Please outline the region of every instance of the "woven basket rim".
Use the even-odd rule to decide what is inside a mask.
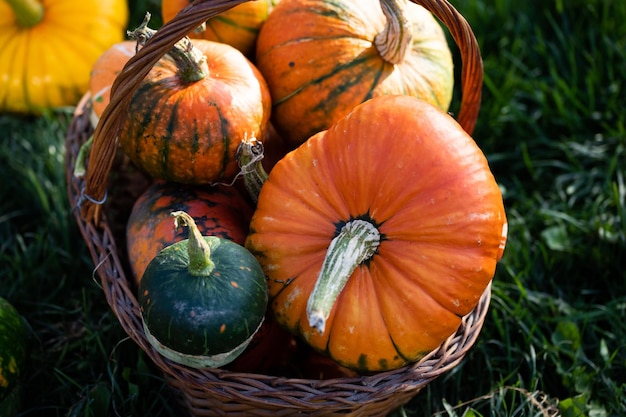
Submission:
[[[385,409],[391,410],[405,402],[429,382],[458,365],[475,342],[481,330],[490,304],[491,284],[487,286],[475,309],[463,318],[460,328],[440,346],[415,363],[390,371],[363,376],[319,380],[237,372],[221,369],[193,369],[173,362],[160,355],[149,343],[144,333],[138,303],[105,213],[101,212],[99,204],[94,204],[94,200],[105,200],[106,189],[93,191],[94,176],[106,179],[113,163],[114,150],[103,151],[105,142],[115,143],[120,121],[132,92],[142,77],[139,69],[146,59],[156,62],[172,44],[209,17],[247,0],[197,0],[161,29],[128,63],[116,81],[111,92],[111,105],[106,108],[94,132],[90,121],[89,95],[85,96],[77,107],[66,138],[66,172],[68,197],[73,208],[73,214],[91,255],[107,301],[124,330],[165,375],[167,379],[189,399],[211,393],[226,401],[242,402],[260,408],[305,410],[325,408],[339,410],[375,402],[389,402]],[[445,24],[460,48],[463,64],[461,81],[463,97],[458,122],[471,135],[480,105],[482,81],[482,61],[476,40],[467,21],[445,0],[411,0],[429,10]],[[79,148],[93,133],[94,137],[92,153],[104,159],[104,164],[89,164],[86,178],[76,178],[73,173]],[[173,39],[174,34],[182,34]]]

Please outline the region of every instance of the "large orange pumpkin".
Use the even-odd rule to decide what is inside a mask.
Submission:
[[[119,137],[121,147],[133,162],[155,178],[182,183],[205,184],[229,181],[238,171],[235,153],[240,141],[245,137],[264,138],[271,109],[271,99],[265,82],[257,68],[238,50],[226,44],[198,39],[183,38],[175,47],[156,63],[139,85],[132,98],[128,115]],[[145,23],[133,33],[136,38],[147,38],[155,31],[145,28]]]
[[[267,81],[273,101],[272,119],[278,131],[295,147],[312,135],[327,128],[362,102],[377,95],[396,94],[412,95],[423,99],[445,111],[450,103],[454,84],[452,56],[443,30],[431,13],[421,6],[404,0],[282,0],[274,9],[261,29],[257,43],[256,64]]]
[[[366,101],[327,130],[316,135],[278,161],[261,189],[246,245],[260,260],[268,279],[272,309],[278,322],[300,336],[317,350],[325,353],[344,366],[361,371],[379,371],[393,369],[414,361],[435,348],[458,329],[462,318],[475,307],[494,275],[497,261],[501,258],[506,238],[507,223],[501,193],[483,154],[472,138],[449,115],[418,99],[407,96],[382,96]]]

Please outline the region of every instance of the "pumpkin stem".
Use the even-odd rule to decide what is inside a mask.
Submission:
[[[179,76],[184,82],[191,83],[199,81],[207,77],[209,73],[206,57],[202,51],[194,46],[190,38],[186,36],[179,40],[166,55],[170,57],[175,62]],[[128,37],[132,39],[137,40],[137,44],[143,46],[156,32],[156,30],[149,28],[148,24],[151,17],[151,13],[147,12],[141,24],[135,30],[127,32]]]
[[[380,233],[374,224],[366,220],[356,219],[346,223],[338,234],[330,243],[318,278],[307,302],[307,316],[310,326],[322,334],[325,330],[326,322],[337,298],[347,283],[354,270],[360,265],[371,258],[377,250],[381,239]]]
[[[151,17],[151,12],[146,12],[146,13],[142,22],[135,30],[131,31],[127,31],[127,35],[129,38],[137,41],[137,50],[139,46],[144,46],[149,39],[156,33],[156,30],[147,27]]]
[[[258,203],[258,197],[261,189],[268,176],[261,162],[264,156],[264,150],[262,142],[253,137],[249,138],[246,135],[239,145],[235,154],[240,170],[238,176],[242,174],[245,187],[254,203]]]
[[[186,226],[189,228],[188,248],[189,263],[188,270],[191,275],[198,276],[207,276],[212,272],[215,266],[211,258],[211,249],[209,244],[204,238],[197,227],[192,217],[184,211],[176,211],[171,213],[171,216],[174,217],[175,227]]]
[[[386,25],[382,32],[378,33],[374,39],[374,43],[382,58],[386,61],[392,64],[398,64],[402,63],[412,43],[412,26],[410,21],[404,17],[407,4],[407,0],[380,0],[380,4],[383,12],[386,18]]]
[[[6,0],[13,11],[17,22],[20,27],[25,28],[32,27],[40,23],[43,18],[44,12],[44,8],[40,0]]]

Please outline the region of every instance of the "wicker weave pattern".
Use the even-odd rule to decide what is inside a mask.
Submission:
[[[89,249],[107,301],[125,331],[163,373],[168,383],[178,394],[182,403],[193,416],[288,416],[299,415],[322,416],[383,416],[407,402],[432,380],[455,367],[475,342],[482,327],[490,303],[491,287],[487,288],[475,310],[465,317],[459,329],[442,346],[414,364],[395,370],[369,376],[320,380],[287,378],[258,374],[238,373],[220,369],[197,370],[178,365],[163,357],[151,347],[144,334],[137,300],[125,264],[125,255],[107,216],[93,200],[103,199],[117,151],[117,136],[134,90],[145,75],[173,44],[208,18],[244,1],[240,0],[197,0],[173,20],[163,26],[126,66],[112,88],[111,100],[94,133],[89,120],[88,100],[84,100],[77,108],[67,136],[66,168],[69,201],[75,207],[74,214],[80,230]],[[446,25],[459,47],[463,61],[461,109],[457,119],[466,131],[472,132],[478,113],[482,83],[482,62],[476,40],[466,21],[447,1],[412,0],[428,9]],[[94,139],[86,178],[78,179],[72,175],[79,148],[93,133]]]

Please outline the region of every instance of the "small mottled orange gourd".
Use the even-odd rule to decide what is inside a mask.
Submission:
[[[136,52],[138,45],[136,41],[123,41],[115,44],[105,51],[95,62],[90,73],[89,89],[90,93],[91,110],[90,119],[92,124],[95,128],[105,108],[108,104],[110,100],[110,91],[114,81],[127,62]]]
[[[239,51],[233,47],[222,43],[184,37],[154,65],[135,91],[131,100],[128,115],[119,136],[120,145],[130,160],[154,178],[189,184],[210,184],[230,181],[239,170],[235,156],[238,145],[244,137],[264,138],[271,110],[271,100],[266,83],[257,68]],[[149,39],[155,31],[147,28],[147,20],[131,34],[138,39]]]

